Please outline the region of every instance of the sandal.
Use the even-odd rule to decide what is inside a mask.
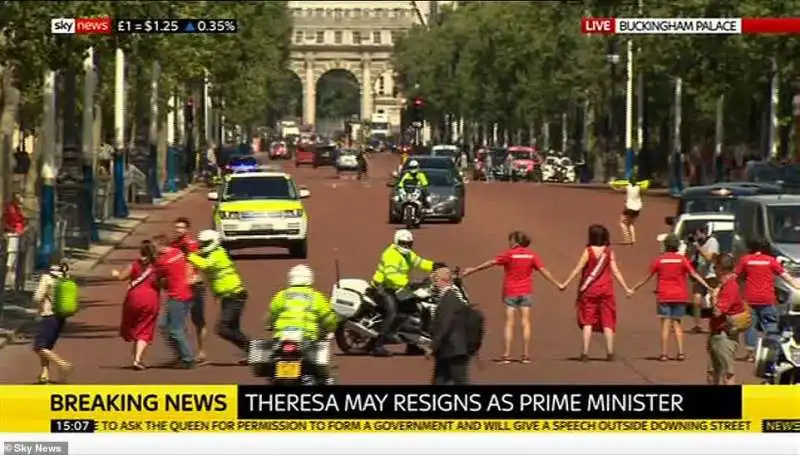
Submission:
[[[588,354],[581,354],[580,358],[579,359],[580,361],[586,363],[584,362],[589,362],[590,359]]]
[[[656,359],[660,362],[665,362],[669,360],[667,355],[663,355],[663,354]]]
[[[696,334],[700,334],[704,333],[703,329],[699,326],[694,326],[690,331],[690,333]]]
[[[686,355],[683,353],[679,353],[676,357],[676,361],[685,361],[686,359]]]
[[[132,366],[133,369],[137,371],[143,371],[147,369],[147,368],[143,363],[139,362],[134,362]]]
[[[511,363],[511,359],[507,356],[504,355],[494,360],[496,364],[497,363],[504,364],[509,364]]]
[[[43,377],[43,376],[38,378],[36,384],[42,385],[46,385],[51,383],[50,379],[47,377]]]
[[[615,359],[615,354],[613,353],[609,353],[608,355],[607,353],[606,361],[609,362],[613,362]]]
[[[520,363],[525,364],[530,364],[531,362],[531,360],[529,356],[522,356],[520,360]]]

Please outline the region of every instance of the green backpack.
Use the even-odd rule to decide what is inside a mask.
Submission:
[[[69,317],[75,314],[78,310],[78,285],[73,279],[65,277],[58,278],[55,285],[54,300],[54,312],[61,317]]]

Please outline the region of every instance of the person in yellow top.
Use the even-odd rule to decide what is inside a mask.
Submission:
[[[288,287],[275,294],[271,301],[267,329],[272,328],[273,332],[273,338],[277,340],[281,339],[285,332],[302,331],[302,339],[310,344],[320,342],[326,333],[335,331],[339,319],[331,309],[328,299],[320,292],[313,287],[314,281],[313,271],[307,266],[302,264],[291,268],[288,273]],[[327,370],[327,365],[319,365],[315,363],[319,375],[328,380],[330,376]]]
[[[410,279],[409,275],[412,269],[417,269],[427,272],[433,271],[435,263],[419,256],[413,250],[413,235],[409,230],[403,229],[395,232],[393,242],[382,252],[380,261],[372,278],[372,286],[379,309],[383,314],[383,322],[377,342],[371,354],[380,357],[386,357],[392,354],[385,348],[385,344],[401,342],[393,331],[398,309],[395,294],[409,285]]]
[[[643,202],[641,192],[647,190],[650,184],[650,180],[638,181],[633,175],[629,180],[616,180],[609,183],[613,190],[626,192],[626,197],[624,207],[620,219],[620,226],[622,233],[624,243],[633,245],[636,240],[634,225],[643,207]]]
[[[406,149],[402,149],[400,157],[400,167],[402,168],[403,164],[404,166],[409,157],[409,154],[407,150]]]

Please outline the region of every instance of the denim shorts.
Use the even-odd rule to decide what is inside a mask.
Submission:
[[[504,303],[509,307],[514,308],[527,307],[531,307],[533,302],[532,301],[531,295],[524,295],[522,296],[510,296],[504,297]]]
[[[657,303],[657,315],[662,318],[666,318],[675,320],[679,320],[686,316],[686,302],[667,302],[665,303]]]

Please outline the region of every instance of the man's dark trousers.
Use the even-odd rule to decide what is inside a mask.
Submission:
[[[435,359],[432,383],[434,385],[469,385],[469,356],[459,356],[457,357]]]

